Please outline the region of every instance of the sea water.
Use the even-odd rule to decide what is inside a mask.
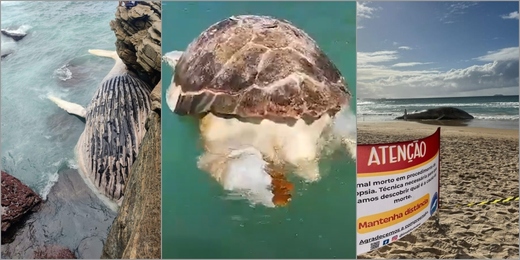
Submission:
[[[473,126],[497,128],[507,128],[518,129],[519,125],[519,96],[499,96],[457,97],[429,98],[405,99],[358,99],[358,114],[357,118],[358,122],[365,121],[388,121],[404,114],[405,108],[408,114],[416,112],[421,112],[431,108],[442,107],[455,107],[463,110],[476,117],[468,125]]]
[[[75,168],[74,148],[85,124],[78,118],[68,114],[59,108],[46,97],[50,94],[86,107],[101,81],[115,63],[112,59],[89,55],[87,49],[102,49],[115,50],[115,36],[109,25],[110,21],[115,18],[116,2],[13,2],[1,1],[1,29],[25,31],[28,36],[17,42],[2,35],[1,40],[2,53],[11,53],[1,60],[1,168],[19,179],[45,198],[53,184],[58,178],[58,172],[68,167]]]
[[[296,187],[292,200],[287,207],[273,208],[258,205],[252,206],[248,200],[234,197],[206,172],[197,168],[198,158],[203,152],[197,121],[192,118],[176,116],[163,101],[162,118],[162,159],[163,175],[162,181],[163,229],[163,258],[355,258],[356,228],[355,202],[356,190],[355,162],[346,150],[322,159],[319,167],[324,176],[319,182],[307,184],[297,177],[289,177]],[[354,96],[350,110],[355,114],[355,78],[356,74],[355,51],[355,2],[163,2],[163,53],[177,50],[183,51],[193,39],[214,23],[234,15],[249,14],[270,15],[288,20],[308,33],[339,68],[345,77]],[[171,81],[172,69],[164,61],[162,71],[163,97]],[[248,160],[247,164],[259,164],[253,160]],[[355,122],[351,116],[349,120]]]

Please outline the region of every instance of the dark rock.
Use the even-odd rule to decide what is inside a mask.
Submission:
[[[1,29],[0,32],[4,35],[11,38],[16,41],[18,41],[24,38],[27,34],[25,33],[15,32],[4,29]]]
[[[98,259],[100,256],[100,252],[102,252],[103,245],[103,241],[101,237],[85,237],[80,243],[77,250],[79,255],[81,255],[83,259]],[[97,250],[92,250],[92,248],[94,248]]]
[[[56,245],[51,245],[53,246],[44,246],[36,249],[32,258],[37,259],[76,259],[76,257],[73,252],[69,249],[65,247]]]
[[[2,238],[4,238],[5,233],[10,227],[21,219],[25,215],[31,211],[37,205],[42,201],[41,197],[16,178],[1,170],[1,187],[2,195],[1,193],[2,216]]]
[[[137,73],[137,75],[151,86],[155,86],[160,81],[161,57],[161,2],[148,2],[140,1],[137,5],[128,9],[125,7],[118,7],[115,20],[110,22],[111,29],[115,32],[116,38],[116,49],[119,56],[127,66],[131,70]]]
[[[86,184],[78,172],[73,169],[64,169],[58,173],[59,177],[47,196],[47,200],[40,205],[38,211],[28,216],[24,222],[23,227],[19,228],[13,241],[2,245],[2,258],[30,259],[34,257],[33,253],[38,250],[49,245],[58,245],[68,248],[79,258],[97,259],[101,254],[104,241],[116,214],[105,206]]]
[[[474,117],[468,113],[460,109],[452,107],[441,107],[437,108],[429,109],[426,111],[418,113],[414,113],[406,115],[406,120],[463,120],[474,119]],[[397,117],[394,119],[405,119],[403,114],[403,116]]]
[[[1,55],[1,59],[2,59],[8,56],[14,52],[2,52]]]
[[[105,243],[102,258],[107,259],[146,259],[153,258],[157,259],[161,258],[161,156],[160,148],[161,146],[161,122],[160,115],[155,112],[151,112],[147,122],[147,132],[143,140],[140,150],[138,158],[132,167],[127,186],[125,190],[125,197]]]

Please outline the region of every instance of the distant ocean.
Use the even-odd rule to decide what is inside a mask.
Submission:
[[[77,118],[68,114],[46,98],[51,94],[66,100],[86,106],[89,102],[102,79],[113,66],[113,60],[90,55],[86,50],[94,48],[115,50],[115,37],[108,23],[114,18],[117,2],[21,2],[1,1],[1,28],[26,32],[28,36],[17,42],[2,35],[1,40],[2,54],[11,53],[1,61],[1,168],[16,177],[44,197],[58,178],[58,172],[66,168],[75,168],[74,148],[85,124]]]
[[[404,114],[405,108],[408,114],[427,110],[427,109],[445,106],[455,107],[464,110],[476,118],[468,122],[468,126],[495,128],[519,129],[519,95],[514,96],[489,96],[467,97],[431,98],[403,99],[358,99],[357,106],[357,116],[358,122],[367,121],[389,121]]]

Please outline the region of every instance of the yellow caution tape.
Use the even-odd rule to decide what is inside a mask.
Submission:
[[[479,202],[475,202],[466,204],[457,205],[454,207],[464,207],[469,206],[467,207],[476,206],[480,206],[484,205],[493,204],[507,203],[515,201],[519,201],[519,196],[514,197],[503,198],[499,199],[489,200]],[[440,208],[442,208],[442,201],[440,201]]]

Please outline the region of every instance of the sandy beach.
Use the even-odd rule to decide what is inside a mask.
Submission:
[[[469,206],[461,206],[469,203],[519,196],[519,130],[481,128],[461,126],[443,126],[441,128],[441,207],[439,213],[440,227],[432,218],[420,227],[400,240],[365,254],[359,255],[359,259],[386,258],[450,258],[486,258],[519,259],[519,202],[515,201],[506,203]],[[439,126],[414,122],[393,121],[391,122],[358,122],[358,144],[382,143],[411,140],[428,136],[434,133]]]

